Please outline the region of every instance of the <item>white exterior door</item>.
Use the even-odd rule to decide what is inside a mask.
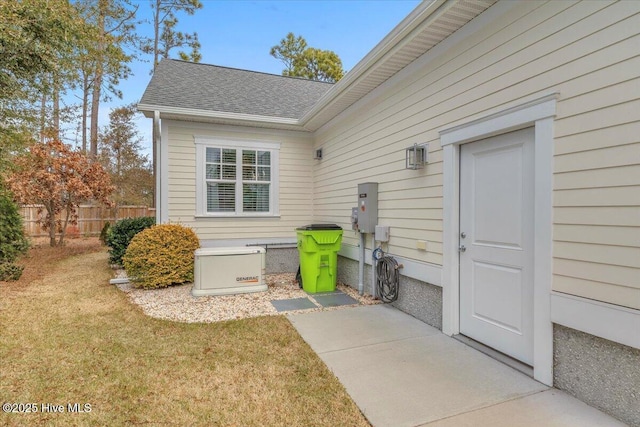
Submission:
[[[461,146],[460,187],[460,333],[528,364],[533,366],[533,290],[534,174],[534,128],[529,128],[466,144]]]

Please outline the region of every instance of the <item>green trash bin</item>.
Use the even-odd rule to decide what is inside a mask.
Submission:
[[[300,275],[299,280],[304,291],[310,293],[331,292],[336,290],[337,268],[337,254],[340,249],[343,231],[340,226],[333,224],[311,224],[297,229],[297,245],[300,261]]]

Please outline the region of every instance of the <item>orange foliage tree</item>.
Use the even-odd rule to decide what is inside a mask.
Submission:
[[[38,212],[38,223],[49,232],[50,246],[63,245],[67,225],[77,225],[77,208],[82,203],[93,200],[111,206],[109,196],[114,189],[107,173],[97,161],[91,161],[87,156],[56,139],[47,139],[43,142],[35,142],[27,152],[14,160],[15,170],[7,179],[7,183],[18,201],[25,204],[38,204],[43,206]],[[56,232],[61,234],[56,242]]]

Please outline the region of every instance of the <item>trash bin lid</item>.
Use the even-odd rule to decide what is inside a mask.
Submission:
[[[342,227],[339,226],[335,224],[310,224],[305,226],[297,228],[299,230],[342,230]]]

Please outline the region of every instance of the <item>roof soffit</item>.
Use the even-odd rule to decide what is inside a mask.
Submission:
[[[320,98],[316,105],[301,118],[300,123],[308,130],[315,131],[377,87],[484,11],[498,0],[435,0],[420,5],[406,18],[339,82]]]

